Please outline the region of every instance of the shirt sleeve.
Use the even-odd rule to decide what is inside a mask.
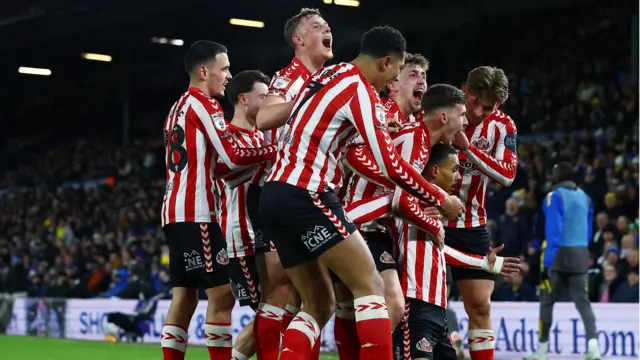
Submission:
[[[387,216],[391,214],[391,197],[387,194],[382,194],[370,198],[359,200],[348,205],[345,209],[348,218],[356,224],[361,224],[379,219]]]
[[[374,92],[368,88],[363,82],[358,82],[355,94],[347,106],[350,113],[348,117],[361,135],[369,147],[377,165],[385,176],[395,184],[411,194],[440,209],[444,195],[433,196],[429,190],[430,184],[406,161],[399,157],[394,148],[393,142],[385,126],[385,115],[381,105]]]
[[[420,228],[434,235],[438,234],[442,228],[442,222],[426,215],[420,206],[419,200],[415,197],[401,190],[400,189],[398,200],[394,195],[393,206],[393,212],[398,216],[400,216],[407,221]]]
[[[463,267],[469,268],[482,269],[485,261],[484,256],[473,254],[466,253],[452,248],[446,245],[445,245],[444,249],[445,255],[445,259],[448,264],[452,266]]]
[[[239,146],[235,137],[226,125],[220,105],[214,100],[209,104],[205,104],[198,99],[192,96],[190,100],[191,109],[195,112],[195,116],[188,117],[203,134],[209,143],[215,150],[219,158],[231,170],[275,159],[277,148],[277,144],[273,144],[265,147],[255,148],[243,148]]]
[[[564,208],[562,199],[560,195],[557,191],[551,191],[546,197],[544,201],[543,208],[545,215],[545,232],[546,246],[543,258],[543,264],[547,269],[551,266],[556,253],[559,247],[560,239],[562,233],[564,212]]]
[[[514,122],[510,119],[506,124],[498,123],[496,131],[499,131],[499,136],[495,148],[495,156],[492,156],[480,150],[471,143],[469,148],[463,152],[465,156],[485,174],[493,180],[506,187],[511,185],[516,175],[518,159],[516,147],[517,137],[517,130]]]
[[[343,158],[343,163],[350,169],[361,177],[367,180],[390,189],[396,188],[395,186],[380,170],[373,155],[365,144],[357,144],[359,145],[349,146]]]

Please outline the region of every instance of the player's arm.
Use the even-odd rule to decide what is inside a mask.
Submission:
[[[352,203],[345,207],[345,211],[350,219],[356,224],[361,224],[385,217],[391,214],[391,200],[388,194],[382,194],[369,198],[360,200]]]
[[[262,102],[256,118],[256,125],[259,130],[263,131],[278,128],[285,125],[286,122],[291,113],[294,103],[293,101],[288,101],[283,97],[277,95],[273,95],[271,90],[270,93]]]
[[[551,191],[546,197],[544,201],[543,208],[545,215],[545,232],[546,246],[543,257],[543,264],[544,268],[549,268],[552,264],[556,253],[559,247],[560,238],[562,233],[563,227],[564,208],[562,199],[557,191]]]
[[[416,226],[430,233],[436,237],[442,229],[442,223],[437,219],[426,215],[420,205],[420,203],[417,198],[399,189],[398,194],[394,194],[392,210],[394,214],[402,218]]]
[[[195,126],[201,130],[210,144],[215,150],[219,158],[228,168],[232,170],[266,161],[274,160],[277,149],[277,144],[273,144],[265,147],[255,148],[243,148],[239,146],[237,140],[229,130],[222,117],[221,109],[217,103],[210,104],[206,104],[195,98],[192,98],[191,107],[197,116],[192,116],[187,119],[193,121]],[[216,116],[219,112],[220,116]]]
[[[363,144],[356,144],[348,147],[343,159],[343,164],[349,169],[363,178],[367,180],[390,189],[396,188],[395,186],[380,170],[373,155],[367,145]]]
[[[469,144],[469,148],[463,151],[467,158],[485,174],[493,180],[506,187],[510,186],[515,178],[516,174],[518,160],[516,146],[517,134],[517,130],[514,122],[510,120],[503,126],[498,126],[500,134],[496,144],[495,153],[495,157],[487,154],[476,147],[472,144]]]
[[[358,88],[355,95],[349,103],[348,107],[351,113],[349,118],[362,136],[365,142],[369,147],[381,172],[395,184],[411,194],[440,209],[445,196],[439,192],[434,196],[433,186],[426,181],[413,167],[396,153],[393,142],[385,126],[385,116],[381,106],[375,97],[370,94],[364,83],[357,83]]]

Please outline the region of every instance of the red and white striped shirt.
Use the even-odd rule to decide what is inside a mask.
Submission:
[[[248,171],[238,171],[226,175],[224,180],[217,177],[215,182],[216,190],[216,209],[218,220],[227,243],[227,252],[230,258],[235,258],[254,255],[255,239],[253,229],[248,214],[246,196],[249,186],[248,177],[243,175]],[[262,133],[257,130],[247,130],[230,124],[229,129],[237,138],[239,146],[246,148],[254,148],[261,147],[264,142]]]
[[[516,147],[517,129],[513,120],[502,111],[497,110],[477,126],[468,125],[465,132],[470,142],[469,150],[459,152],[461,179],[455,187],[453,194],[459,197],[466,205],[465,212],[458,220],[448,221],[447,227],[462,228],[468,228],[484,226],[486,222],[486,215],[485,208],[487,183],[489,178],[506,187],[510,185],[515,178],[518,160]]]
[[[392,193],[396,186],[392,184],[387,184],[389,187],[376,183],[379,171],[372,156],[365,156],[366,144],[351,144],[343,161],[347,167],[353,170],[354,174],[348,187],[344,202],[346,207],[364,199],[369,199],[385,193]],[[424,123],[411,122],[402,127],[400,131],[393,136],[394,145],[396,150],[404,160],[411,164],[416,171],[422,173],[428,160],[431,144],[428,129]],[[363,223],[359,227],[360,231],[368,232],[377,231],[386,232],[386,224],[376,221]]]
[[[382,173],[399,186],[430,203],[440,204],[444,196],[435,198],[428,193],[429,184],[410,164],[399,157],[394,148],[392,140],[385,126],[385,115],[377,93],[355,65],[350,63],[341,63],[321,69],[305,82],[305,87],[296,98],[292,113],[285,127],[283,137],[278,144],[279,148],[276,162],[266,180],[285,182],[313,192],[333,191],[340,188],[342,180],[342,172],[338,164],[339,159],[345,154],[347,141],[357,133],[362,135]]]
[[[484,256],[464,253],[447,246],[442,251],[430,241],[428,233],[416,226],[398,218],[393,224],[394,230],[397,234],[396,241],[396,248],[398,264],[400,269],[400,282],[404,297],[420,300],[443,308],[447,307],[446,265],[482,269],[485,262]]]
[[[228,168],[233,169],[258,163],[273,158],[276,147],[272,146],[258,149],[243,149],[237,146],[235,138],[229,131],[223,117],[222,108],[216,100],[209,97],[197,88],[190,87],[172,107],[165,121],[164,130],[166,153],[166,190],[162,207],[162,226],[172,223],[183,222],[215,222],[214,199],[213,191],[215,160],[218,156]]]
[[[286,102],[293,101],[302,88],[303,84],[312,74],[298,58],[294,57],[291,63],[281,70],[276,72],[269,86],[268,92],[267,96],[276,96],[281,98]],[[262,165],[260,170],[256,174],[252,180],[253,184],[262,186],[268,173],[273,164],[269,162]],[[265,144],[276,144],[281,135],[283,127],[275,129],[264,131]]]

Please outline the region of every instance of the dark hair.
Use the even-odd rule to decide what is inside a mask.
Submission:
[[[425,112],[428,113],[437,109],[445,107],[453,107],[458,104],[464,105],[466,101],[465,94],[459,88],[446,84],[436,84],[429,87],[422,97],[421,105]]]
[[[573,168],[570,163],[566,161],[563,161],[556,164],[553,169],[556,173],[557,177],[556,178],[557,181],[569,181],[573,180],[574,174]]]
[[[433,165],[440,165],[452,155],[457,155],[456,149],[449,145],[442,143],[436,143],[431,149],[426,167]]]
[[[363,35],[361,42],[361,46],[360,53],[377,58],[394,55],[401,56],[406,53],[406,41],[402,34],[396,29],[389,26],[377,26],[372,28]]]
[[[190,47],[184,59],[184,68],[187,73],[190,74],[200,65],[210,60],[214,60],[217,55],[221,53],[227,53],[227,48],[223,45],[216,42],[205,40],[201,40],[193,43]]]
[[[321,17],[321,15],[318,9],[306,8],[302,8],[299,13],[288,19],[285,25],[284,29],[284,33],[285,39],[289,45],[295,49],[295,44],[292,39],[293,36],[296,31],[296,29],[300,26],[302,19],[316,15]]]
[[[238,96],[243,93],[252,92],[255,82],[265,83],[268,87],[270,78],[260,71],[258,70],[245,70],[235,75],[229,82],[226,87],[226,93],[231,104],[235,106],[238,102]]]
[[[471,93],[480,97],[481,98],[485,98],[491,101],[497,101],[504,102],[507,100],[508,96],[509,85],[507,77],[503,70],[495,67],[486,66],[482,66],[472,70],[468,75],[466,85]]]

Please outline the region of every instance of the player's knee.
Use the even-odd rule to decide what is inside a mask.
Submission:
[[[182,312],[191,314],[194,313],[198,304],[198,292],[192,289],[179,288],[174,288],[172,297],[171,306],[179,310],[182,314]]]
[[[376,270],[371,273],[370,278],[370,282],[371,286],[370,293],[376,295],[384,296],[384,291],[385,285],[383,279],[380,275]]]
[[[268,293],[264,294],[266,303],[284,309],[287,303],[291,289],[291,285],[288,283],[282,283],[277,286],[272,287]]]
[[[485,319],[490,317],[491,302],[490,299],[474,299],[465,304],[465,309],[471,320],[472,319]]]
[[[216,312],[223,313],[228,312],[230,313],[235,305],[236,301],[234,297],[230,287],[228,285],[218,286],[218,287],[206,290],[207,298],[208,299],[207,306],[209,312]]]
[[[386,300],[389,318],[392,326],[392,328],[398,325],[404,315],[405,307],[405,302],[403,297],[399,294],[395,294],[392,296],[386,296]]]
[[[317,299],[305,301],[303,299],[303,311],[306,309],[310,309],[313,313],[317,315],[317,320],[319,324],[326,324],[334,313],[336,308],[335,297],[329,296]]]

